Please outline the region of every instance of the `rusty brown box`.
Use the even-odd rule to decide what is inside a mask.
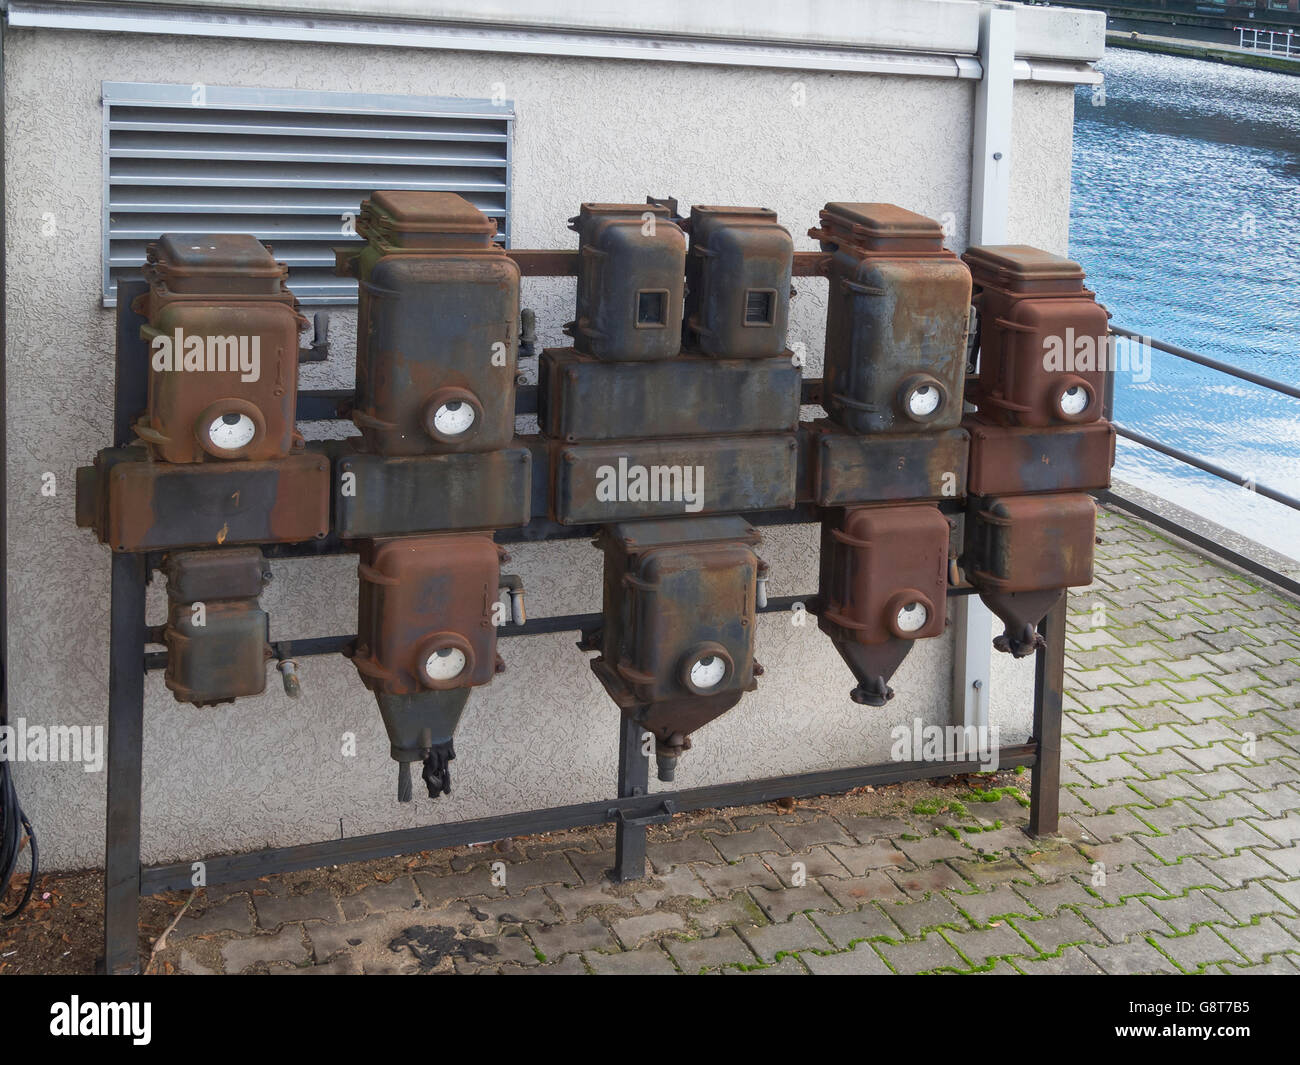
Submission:
[[[1103,420],[1083,425],[1062,425],[1048,428],[999,426],[968,415],[964,424],[970,435],[969,489],[973,495],[993,495],[1092,491],[1109,487],[1115,454],[1115,432],[1110,423]]]
[[[1096,505],[1091,497],[1082,493],[1028,496],[972,497],[964,563],[972,582],[984,589],[999,593],[1019,593],[1088,585],[1092,581],[1095,535]]]
[[[753,549],[760,539],[754,528],[739,518],[703,518],[614,524],[603,529],[597,542],[605,554],[602,655],[593,666],[617,699],[621,689],[625,705],[704,700],[730,695],[732,704],[740,693],[753,687],[753,645],[756,611],[756,583],[759,563]],[[691,732],[694,722],[675,731]]]
[[[489,452],[415,456],[385,456],[360,453],[344,454],[338,461],[334,483],[336,528],[342,539],[457,530],[513,528],[526,524],[531,517],[532,457],[528,447],[517,446]]]
[[[93,523],[100,539],[114,550],[133,552],[187,547],[226,546],[244,543],[297,542],[326,537],[329,531],[330,463],[324,455],[311,451],[265,462],[172,464],[150,461],[141,448],[101,450],[91,471],[78,470],[78,522]]]
[[[852,507],[835,520],[823,523],[821,558],[821,596],[825,605],[819,621],[822,627],[835,626],[847,639],[866,644],[877,644],[892,639],[912,640],[942,635],[945,626],[948,567],[949,523],[935,505]]]
[[[500,564],[505,555],[488,534],[447,534],[378,540],[366,543],[358,569],[360,584],[357,645],[353,661],[369,689],[394,694],[469,687],[488,683],[500,668],[496,650],[494,607],[499,598]]]
[[[778,224],[776,212],[761,207],[693,206],[690,218],[690,240],[686,265],[685,342],[688,349],[723,358],[761,358],[781,355],[786,348],[794,244],[788,231]]]
[[[733,513],[793,508],[797,498],[798,446],[793,434],[763,434],[759,435],[653,441],[643,440],[604,444],[569,444],[552,441],[552,516],[560,524],[598,524],[633,519]]]
[[[634,363],[610,363],[567,349],[547,349],[539,361],[539,421],[544,434],[572,442],[766,432],[796,431],[799,421],[801,373],[790,357],[727,359],[685,354],[675,359]]]
[[[822,227],[809,231],[831,255],[826,334],[823,405],[832,419],[858,433],[916,433],[955,428],[961,420],[971,288],[970,272],[957,256],[943,247],[944,232],[939,223],[893,205],[872,203],[829,203],[821,213]]]
[[[972,269],[980,320],[979,372],[968,397],[984,419],[1008,425],[1043,426],[1095,422],[1101,415],[1110,360],[1108,313],[1083,286],[1084,273],[1078,263],[1030,246],[973,246],[962,256]]]
[[[355,420],[368,450],[384,455],[408,455],[463,451],[488,451],[507,446],[514,432],[520,268],[492,238],[496,223],[457,194],[431,192],[377,192],[363,204],[360,232],[369,238],[365,248],[353,252],[349,271],[359,278]]]
[[[680,353],[687,239],[662,205],[584,203],[570,223],[580,240],[575,321],[565,328],[578,351],[604,359],[634,361],[671,358]]]
[[[962,428],[926,434],[861,435],[847,431],[824,419],[811,425],[808,436],[812,469],[812,498],[820,506],[841,506],[898,500],[921,500],[965,497],[967,489],[968,435]]]
[[[257,600],[271,573],[258,548],[170,553],[161,568],[167,578],[169,609],[163,640],[168,652],[164,682],[178,701],[204,706],[262,693],[265,689],[266,664],[272,654],[269,644],[269,619]]]
[[[217,460],[263,460],[286,456],[297,442],[294,420],[297,390],[299,332],[306,323],[284,281],[288,270],[260,243],[248,234],[184,236],[168,235],[149,247],[145,275],[151,286],[136,307],[149,320],[140,333],[149,344],[148,408],[135,430],[157,458],[174,464]]]

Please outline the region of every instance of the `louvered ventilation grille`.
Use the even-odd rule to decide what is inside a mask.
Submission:
[[[108,82],[103,84],[105,195],[103,284],[105,305],[114,306],[117,280],[139,277],[146,244],[165,232],[245,232],[271,243],[276,257],[290,265],[290,285],[303,304],[355,303],[356,281],[333,276],[333,248],[360,241],[349,229],[362,199],[378,189],[416,189],[458,192],[498,222],[499,237],[508,243],[512,103],[440,98]]]

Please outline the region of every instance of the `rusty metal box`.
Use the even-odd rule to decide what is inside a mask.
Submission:
[[[338,460],[333,490],[337,535],[344,539],[454,530],[512,528],[526,524],[531,517],[532,457],[528,447],[516,446],[490,452],[416,456],[385,456],[362,453],[343,454]]]
[[[971,247],[964,255],[976,284],[980,326],[979,372],[968,397],[985,419],[1007,425],[1038,426],[1087,423],[1100,419],[1110,361],[1108,313],[1083,286],[1084,273],[1078,263],[1025,245]]]
[[[786,348],[794,244],[788,231],[778,224],[776,212],[759,207],[694,206],[690,218],[690,240],[686,265],[685,348],[724,358],[761,358],[781,355]]]
[[[1029,496],[972,497],[964,565],[971,580],[982,589],[1000,593],[1029,592],[1087,585],[1092,581],[1095,535],[1096,505],[1090,496],[1079,493]]]
[[[492,239],[496,224],[458,195],[429,192],[379,192],[363,204],[358,230],[369,239],[367,247],[345,259],[345,271],[357,275],[359,286],[355,419],[367,450],[386,455],[411,455],[459,451],[488,451],[507,446],[514,432],[520,269]]]
[[[844,430],[826,419],[810,425],[808,435],[812,472],[812,500],[820,505],[830,507],[898,500],[933,500],[965,497],[967,489],[968,433],[961,428],[926,434],[861,435]]]
[[[311,451],[262,462],[195,464],[169,464],[150,461],[141,447],[101,450],[93,467],[78,470],[78,523],[94,527],[101,541],[116,551],[133,552],[187,547],[226,546],[244,543],[299,542],[326,537],[329,533],[330,465],[325,455]]]
[[[560,524],[601,524],[632,519],[732,513],[793,508],[797,500],[798,442],[793,434],[764,434],[758,435],[654,441],[639,440],[605,444],[552,443],[552,516]]]
[[[961,419],[971,287],[970,271],[953,253],[943,249],[943,231],[939,223],[889,204],[831,203],[821,212],[822,227],[810,231],[832,255],[828,299],[823,403],[831,418],[853,431],[864,433],[926,433],[956,427]]]
[[[891,639],[914,640],[942,635],[945,626],[950,524],[935,505],[850,507],[834,520],[823,523],[820,593],[824,605],[819,621],[824,629],[831,625],[844,637],[863,644],[882,643]]]
[[[969,415],[964,424],[970,435],[970,461],[969,486],[972,494],[985,496],[1047,492],[1083,492],[1109,488],[1115,454],[1115,432],[1110,423],[1103,420],[1083,425],[1061,425],[1049,428],[1000,426]]]
[[[170,553],[161,568],[167,579],[168,621],[162,638],[168,652],[164,682],[178,701],[206,705],[230,701],[240,697],[261,694],[265,689],[266,665],[271,656],[268,615],[260,608],[258,597],[271,574],[258,549]]]
[[[149,347],[148,408],[134,429],[156,458],[173,463],[194,463],[212,460],[263,460],[286,456],[300,440],[295,433],[299,332],[306,323],[285,283],[288,269],[251,235],[167,235],[148,247],[144,272],[150,288],[137,302],[136,309],[148,319],[140,334]]]
[[[621,689],[630,703],[645,704],[696,700],[729,695],[734,699],[754,686],[753,644],[756,614],[756,585],[759,563],[753,548],[761,539],[749,524],[738,518],[704,518],[614,524],[603,529],[597,542],[604,552],[604,626],[601,636],[601,656],[594,665],[612,694]],[[676,731],[687,733],[697,724],[680,721]]]
[[[357,644],[353,660],[367,687],[376,692],[401,694],[477,686],[488,683],[501,668],[496,651],[495,605],[499,600],[500,564],[505,555],[488,534],[452,534],[376,540],[365,544],[358,570],[360,583]]]
[[[196,603],[216,600],[257,598],[271,578],[270,567],[258,548],[243,548],[179,552],[170,552],[160,567],[167,579],[167,594],[172,602]]]
[[[789,357],[728,359],[686,354],[672,360],[635,363],[610,363],[567,349],[547,349],[539,361],[539,422],[544,434],[570,442],[768,432],[796,431],[799,421],[801,373]]]
[[[578,352],[617,361],[642,361],[675,357],[681,349],[686,238],[665,207],[653,205],[584,203],[570,225],[580,236],[576,320],[566,328]]]

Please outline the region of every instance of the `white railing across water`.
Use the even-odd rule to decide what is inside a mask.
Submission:
[[[1240,47],[1247,50],[1300,61],[1300,35],[1291,30],[1269,30],[1239,26]]]

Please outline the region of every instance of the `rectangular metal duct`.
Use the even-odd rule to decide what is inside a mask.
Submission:
[[[499,237],[509,244],[510,170],[514,110],[512,102],[377,94],[241,88],[200,85],[103,82],[104,157],[103,304],[115,306],[117,280],[138,277],[147,244],[166,232],[247,233],[272,244],[276,258],[289,265],[289,284],[303,305],[355,303],[356,280],[335,277],[333,248],[356,241],[354,223],[361,201],[377,188],[456,192],[498,222]]]

